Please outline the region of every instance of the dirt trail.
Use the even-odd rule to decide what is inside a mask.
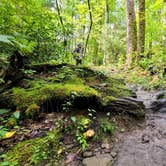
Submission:
[[[166,166],[166,110],[165,113],[153,113],[153,112],[150,108],[152,101],[156,100],[157,96],[157,92],[147,92],[143,90],[139,89],[137,92],[137,98],[142,101],[143,101],[145,105],[147,110],[145,123],[143,128],[139,129],[136,130],[131,133],[127,133],[123,135],[121,139],[121,143],[117,144],[114,149],[114,150],[117,154],[116,158],[113,161],[113,166]]]

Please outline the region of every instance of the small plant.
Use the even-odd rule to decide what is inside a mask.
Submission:
[[[3,115],[1,116],[5,115],[5,116],[0,118],[0,121],[2,125],[0,127],[0,139],[12,137],[13,134],[14,136],[15,130],[14,132],[12,131],[8,131],[12,128],[14,128],[18,127],[17,124],[18,126],[18,121],[20,117],[20,111],[18,111],[18,110],[13,113],[9,116],[6,116],[6,112],[7,113],[11,110],[4,109],[0,109],[0,115]]]
[[[0,126],[0,139],[3,138],[8,131],[8,129],[6,127],[2,126]]]
[[[41,107],[36,104],[31,104],[27,109],[25,112],[25,113],[28,118],[37,119],[37,118],[39,114],[40,108]]]
[[[73,103],[77,95],[77,93],[76,92],[72,92],[70,95],[70,96],[66,101],[66,102],[62,104],[62,107],[63,111],[68,112],[72,106]]]
[[[113,135],[115,130],[115,126],[109,122],[105,120],[101,120],[103,121],[100,121],[100,127],[103,132],[108,133],[112,135]]]
[[[93,109],[88,109],[88,115],[90,119],[95,120],[96,118],[96,111]]]
[[[40,161],[45,160],[48,158],[47,153],[44,151],[45,150],[40,147],[42,146],[34,146],[33,149],[33,155],[31,159],[31,162],[35,164],[39,163]]]
[[[80,145],[81,145],[83,151],[84,150],[88,147],[88,138],[93,136],[94,135],[94,131],[92,135],[91,132],[89,135],[89,131],[93,131],[91,130],[87,130],[91,121],[91,120],[87,118],[82,116],[81,118],[77,118],[73,116],[74,117],[71,117],[72,122],[76,125],[74,125],[76,129],[76,138]]]
[[[27,70],[23,70],[24,73],[27,74],[31,75],[35,73],[37,71],[33,70],[29,70],[31,69]]]
[[[80,130],[79,132],[79,128],[76,133],[76,138],[80,145],[81,145],[82,149],[83,150],[84,150],[88,147],[87,138],[87,136],[86,138]]]
[[[62,104],[62,110],[66,112],[68,112],[70,109],[72,105],[72,102],[69,100],[66,101],[66,102]]]

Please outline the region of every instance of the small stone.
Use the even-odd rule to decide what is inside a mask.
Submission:
[[[114,159],[116,157],[117,153],[115,152],[111,152],[111,155]]]
[[[110,153],[111,150],[109,149],[104,149],[104,151],[102,152],[106,153]]]
[[[149,143],[150,141],[150,139],[148,135],[143,135],[142,138],[142,143]]]
[[[91,151],[87,151],[83,153],[83,157],[86,157],[84,158],[89,157],[93,156],[93,153]]]
[[[102,149],[110,149],[110,145],[107,143],[105,143],[101,145]]]
[[[70,145],[66,145],[66,149],[72,149],[74,146],[74,144],[68,144]]]
[[[98,156],[101,154],[99,150],[98,152],[95,152],[95,155]]]
[[[93,151],[95,152],[99,152],[100,150],[100,148],[97,148]]]
[[[107,166],[112,161],[112,157],[110,155],[106,154],[101,154],[100,156],[96,156],[88,158],[83,159],[83,162],[82,163],[86,166]]]

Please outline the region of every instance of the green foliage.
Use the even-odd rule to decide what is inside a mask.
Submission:
[[[112,125],[107,119],[101,119],[99,123],[100,125],[101,130],[105,133],[109,133],[109,134],[113,135],[115,131],[115,127],[113,123]]]
[[[30,104],[32,105],[28,105],[30,106],[26,109],[25,114],[28,118],[35,119],[37,119],[38,116],[40,112],[39,113],[40,109],[40,108],[41,107],[36,104]]]
[[[76,130],[76,131],[75,135],[77,140],[81,146],[82,150],[85,150],[88,146],[88,139],[85,135],[84,133],[85,133],[88,128],[90,124],[91,120],[83,116],[77,118],[74,116],[72,116],[71,119],[74,125],[73,127],[75,128],[72,128]]]
[[[94,120],[96,119],[96,110],[92,109],[88,109],[88,113],[89,119]]]
[[[8,131],[8,129],[6,127],[2,126],[0,126],[0,138],[3,138]]]
[[[10,109],[0,109],[0,115],[6,114],[7,113],[11,111]]]
[[[35,165],[40,164],[48,160],[52,156],[54,156],[55,157],[51,159],[53,159],[55,163],[58,157],[57,151],[60,145],[59,146],[60,133],[57,131],[53,131],[46,134],[48,135],[42,138],[38,138],[32,139],[25,141],[19,143],[10,150],[5,154],[0,157],[3,158],[3,162],[1,163],[15,166],[24,165]]]
[[[14,128],[18,125],[20,117],[20,112],[18,111],[16,111],[12,113],[9,112],[12,110],[5,109],[1,109],[0,108],[2,117],[0,117],[0,125],[1,123],[0,130],[0,139],[4,137],[5,135],[9,130],[10,129]]]
[[[5,125],[7,128],[12,128],[16,126],[17,126],[17,119],[13,118],[15,117],[10,117],[7,121]]]

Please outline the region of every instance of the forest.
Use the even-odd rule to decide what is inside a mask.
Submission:
[[[166,136],[166,21],[166,0],[41,0],[0,0],[0,166],[108,166],[164,166],[166,162]]]

